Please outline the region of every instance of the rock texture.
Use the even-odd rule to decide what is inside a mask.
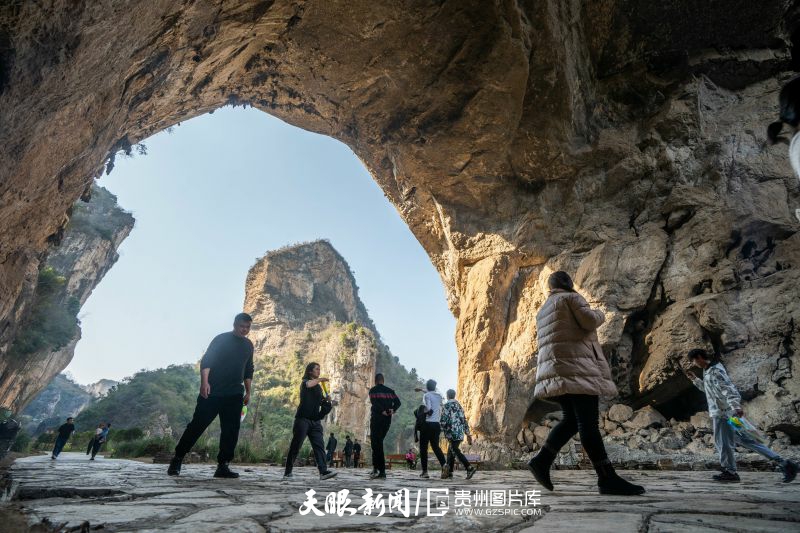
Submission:
[[[376,371],[388,372],[386,356],[388,352],[358,295],[358,287],[347,263],[328,241],[321,240],[305,244],[291,246],[268,253],[249,270],[246,283],[244,308],[254,319],[249,338],[254,342],[257,373],[254,388],[268,394],[278,379],[290,391],[290,407],[293,412],[298,400],[298,387],[306,364],[313,361],[321,365],[321,375],[330,378],[331,396],[337,403],[326,419],[327,425],[345,431],[365,443],[368,435],[369,404],[368,391],[373,384]],[[252,404],[255,413],[259,410],[259,395]],[[344,435],[337,432],[340,450],[344,443]]]
[[[652,402],[665,411],[696,411],[698,400],[680,404],[689,387],[678,371],[682,354],[693,345],[721,351],[734,379],[749,398],[748,411],[768,426],[800,438],[800,380],[792,371],[798,332],[798,223],[791,215],[800,198],[782,146],[765,146],[763,127],[777,115],[777,91],[792,69],[791,48],[797,13],[793,2],[709,1],[644,2],[637,0],[484,2],[479,0],[402,2],[357,0],[344,4],[324,1],[115,1],[101,3],[4,3],[0,13],[0,337],[9,339],[30,296],[40,254],[65,221],[63,214],[120,150],[170,125],[227,104],[249,104],[301,127],[343,140],[359,156],[424,247],[442,277],[457,324],[460,397],[477,432],[497,444],[513,442],[530,411],[536,360],[534,312],[544,299],[542,280],[554,269],[569,270],[588,299],[608,314],[600,334],[624,401],[636,407]]]
[[[80,338],[80,329],[77,314],[96,286],[118,258],[117,249],[133,228],[134,218],[117,206],[115,196],[101,187],[94,187],[88,203],[80,201],[73,206],[70,221],[58,243],[53,243],[39,273],[34,299],[0,361],[0,406],[18,414],[72,360],[75,347]]]
[[[558,489],[552,493],[540,490],[527,471],[480,471],[468,482],[460,470],[451,481],[420,479],[416,471],[391,470],[386,481],[366,480],[367,469],[343,469],[335,479],[320,483],[314,467],[296,467],[292,482],[281,482],[281,468],[248,467],[237,481],[212,478],[214,465],[184,465],[179,479],[166,477],[166,466],[100,458],[91,464],[80,454],[65,452],[53,466],[46,456],[18,459],[11,469],[12,493],[16,499],[5,510],[18,512],[31,531],[51,531],[61,524],[63,530],[78,529],[110,531],[253,532],[316,531],[322,527],[334,531],[439,531],[534,532],[612,531],[622,533],[642,531],[795,531],[797,527],[796,507],[800,492],[799,482],[776,487],[779,474],[772,472],[741,472],[742,483],[725,486],[724,492],[710,480],[711,472],[624,472],[625,478],[645,486],[649,493],[636,499],[598,496],[594,471],[555,471],[551,478]],[[349,514],[301,515],[299,509],[309,488],[315,490],[319,508],[324,510],[326,496],[347,488],[350,508],[363,505],[365,488],[385,497],[401,489],[409,489],[411,505],[408,518],[386,504],[385,514]],[[475,491],[523,492],[538,489],[538,501],[502,503],[493,498],[493,505],[456,504],[456,491],[468,491],[474,499]],[[426,491],[446,490],[447,511],[441,516],[427,516]],[[480,510],[486,514],[457,514],[460,508]],[[417,490],[422,494],[419,511],[415,510]]]

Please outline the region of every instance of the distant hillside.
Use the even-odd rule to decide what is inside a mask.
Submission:
[[[81,432],[95,427],[98,422],[111,422],[117,429],[132,428],[141,428],[147,435],[160,436],[178,436],[191,418],[196,401],[199,383],[199,371],[192,365],[173,365],[163,369],[139,372],[110,389],[106,396],[98,400],[79,414],[76,420],[76,429]]]
[[[50,428],[59,426],[69,416],[75,416],[83,409],[92,402],[93,398],[82,386],[76,383],[64,374],[58,374],[51,382],[21,413],[21,421],[24,430],[30,434],[38,434]]]
[[[99,398],[104,396],[115,386],[120,382],[108,379],[102,379],[92,384],[82,386],[86,392],[95,398]]]

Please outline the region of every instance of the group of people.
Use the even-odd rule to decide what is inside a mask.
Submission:
[[[554,490],[549,471],[559,451],[577,432],[584,449],[591,461],[598,476],[598,487],[601,494],[632,496],[644,494],[645,488],[629,482],[617,475],[607,455],[599,428],[599,396],[616,397],[616,388],[612,379],[609,366],[599,343],[596,330],[606,319],[602,311],[591,308],[585,299],[575,291],[573,281],[566,272],[556,271],[548,277],[549,295],[536,317],[538,349],[535,398],[557,401],[562,411],[561,420],[552,428],[539,452],[529,461],[528,466],[535,479],[548,490]],[[719,359],[700,348],[696,348],[687,353],[688,361],[705,372],[702,380],[685,368],[686,375],[696,386],[705,392],[713,422],[714,439],[723,471],[713,477],[715,482],[739,482],[734,454],[735,443],[759,453],[781,465],[784,482],[791,482],[797,476],[798,466],[766,447],[734,431],[728,420],[731,416],[744,416],[740,396]]]
[[[70,437],[75,430],[74,417],[68,417],[65,423],[60,426],[57,430],[57,435],[51,455],[51,460],[56,460],[67,443]],[[94,460],[101,447],[108,439],[111,423],[100,423],[91,438],[87,445],[86,455],[90,455],[90,460]]]
[[[361,451],[361,444],[358,439],[352,440],[349,434],[347,435],[343,450],[344,460],[344,466],[347,468],[358,468],[360,463]],[[333,433],[330,434],[326,447],[327,454],[326,458],[329,466],[333,466],[335,453],[338,445],[338,441]]]
[[[573,281],[566,272],[556,271],[548,277],[549,295],[536,316],[538,355],[534,397],[556,402],[562,411],[560,421],[552,427],[541,449],[527,464],[536,481],[553,491],[550,471],[560,449],[577,433],[598,477],[597,485],[601,494],[633,496],[644,494],[646,488],[629,482],[618,475],[608,457],[599,429],[599,400],[601,396],[615,397],[617,392],[596,331],[605,319],[604,312],[592,308],[574,288]],[[235,317],[233,331],[215,337],[201,361],[201,387],[194,415],[178,444],[168,470],[169,475],[179,474],[183,457],[215,417],[220,416],[221,434],[216,477],[239,477],[229,467],[238,436],[240,409],[249,399],[253,368],[253,344],[246,338],[253,320],[243,312]],[[762,445],[739,436],[726,421],[730,415],[743,416],[740,398],[720,361],[699,347],[688,354],[689,361],[705,372],[702,380],[686,369],[687,377],[706,394],[713,423],[714,437],[723,471],[713,479],[722,482],[738,481],[733,445],[738,444],[762,454],[781,465],[786,483],[796,478],[798,466]],[[476,471],[459,448],[464,439],[472,443],[469,425],[454,390],[447,390],[445,400],[436,390],[436,381],[429,380],[416,413],[415,437],[420,443],[421,477],[428,478],[428,447],[432,449],[440,465],[443,480],[452,477],[456,458],[463,464],[470,480]],[[337,442],[334,435],[330,435],[326,453],[321,422],[332,409],[332,401],[320,385],[329,379],[320,376],[320,365],[312,362],[307,365],[299,385],[300,399],[293,426],[293,436],[286,457],[284,479],[293,479],[293,467],[302,443],[309,438],[321,480],[329,479],[337,475],[330,469]],[[383,442],[401,402],[394,390],[384,385],[384,376],[378,373],[370,391],[370,439],[373,468],[370,479],[386,479],[386,467]],[[345,447],[346,465],[360,447],[347,436]],[[442,434],[449,443],[446,459],[438,443]],[[411,450],[405,457],[411,462],[417,460]]]

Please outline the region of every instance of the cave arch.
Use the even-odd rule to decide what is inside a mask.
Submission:
[[[537,285],[541,269],[558,266],[576,272],[576,278],[609,313],[602,343],[624,361],[630,342],[623,332],[626,317],[645,308],[661,287],[673,302],[651,324],[652,347],[637,384],[644,392],[663,385],[675,369],[675,355],[697,336],[680,337],[678,317],[694,320],[700,333],[709,321],[724,322],[731,359],[744,358],[742,339],[772,354],[773,337],[795,336],[787,317],[771,316],[748,338],[748,316],[725,292],[733,291],[741,301],[783,303],[795,318],[795,277],[796,229],[789,204],[798,203],[781,150],[764,148],[758,135],[765,117],[774,113],[774,95],[790,65],[790,39],[784,24],[789,7],[748,2],[712,2],[701,9],[690,3],[599,2],[588,6],[559,2],[347,2],[262,0],[234,3],[210,0],[185,3],[120,0],[94,5],[79,3],[45,9],[34,3],[5,3],[0,11],[0,347],[6,346],[25,310],[41,254],[66,220],[64,214],[106,165],[111,154],[170,125],[229,103],[246,103],[297,126],[342,140],[359,156],[429,254],[448,290],[448,303],[458,319],[460,397],[480,433],[511,440],[530,402],[535,350],[532,311],[543,295]],[[769,260],[756,264],[727,247],[732,228],[754,243],[773,239]],[[699,230],[713,249],[692,255],[688,243]],[[703,279],[712,279],[708,298],[685,289],[704,285]],[[783,403],[778,411],[800,424],[800,413]],[[737,273],[750,269],[748,286]]]

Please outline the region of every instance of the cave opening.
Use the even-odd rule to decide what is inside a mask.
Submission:
[[[131,148],[132,157],[116,157],[112,171],[97,182],[117,195],[120,207],[131,210],[138,223],[120,249],[121,257],[81,310],[83,337],[77,346],[75,358],[67,369],[82,383],[108,377],[119,378],[143,368],[156,368],[179,362],[195,362],[220,327],[227,327],[231,313],[241,309],[246,274],[255,257],[289,244],[328,238],[351,266],[367,309],[383,338],[404,365],[436,379],[445,387],[455,387],[457,363],[453,336],[454,318],[447,308],[440,279],[425,252],[366,169],[349,148],[334,139],[297,128],[256,109],[226,106],[143,140]],[[170,318],[180,308],[178,324]],[[420,334],[406,335],[412,329]]]

